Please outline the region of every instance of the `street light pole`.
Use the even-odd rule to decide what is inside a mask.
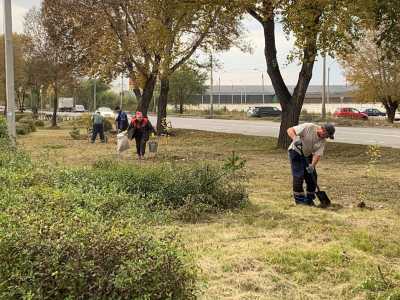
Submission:
[[[328,71],[327,84],[327,102],[329,105],[330,101],[330,67],[328,67]]]
[[[4,21],[5,43],[5,58],[6,80],[6,87],[7,109],[7,113],[8,131],[13,144],[15,145],[16,134],[15,115],[15,101],[14,78],[14,62],[13,51],[12,28],[12,21],[11,0],[4,0]]]
[[[265,104],[265,90],[264,79],[264,75],[262,71],[262,91],[263,95],[262,93],[263,104]]]
[[[210,118],[213,118],[213,56],[211,51],[210,58],[211,73],[210,76]]]
[[[121,73],[121,88],[120,103],[120,108],[122,111],[123,97],[123,76]]]
[[[325,120],[326,120],[326,84],[326,56],[324,53],[323,60],[323,87],[322,104],[322,119]]]
[[[94,98],[94,104],[93,104],[94,106],[93,111],[95,112],[97,108],[97,81],[95,78],[94,83],[94,95],[93,100]]]

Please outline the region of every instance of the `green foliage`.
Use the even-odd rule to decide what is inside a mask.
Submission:
[[[194,67],[189,64],[186,64],[176,71],[170,76],[170,89],[169,96],[170,102],[174,103],[177,110],[179,105],[179,111],[183,114],[183,105],[190,103],[190,98],[195,94],[201,94],[204,90],[204,86],[207,76],[205,73]]]
[[[7,122],[5,118],[1,117],[0,118],[0,140],[7,140],[9,139],[7,126]]]
[[[23,123],[16,123],[16,131],[17,135],[26,135],[32,132],[31,127],[29,124]]]
[[[78,189],[83,193],[94,191],[102,192],[112,190],[118,193],[124,193],[146,199],[148,205],[152,207],[162,206],[168,208],[177,208],[186,206],[191,203],[201,203],[207,206],[210,211],[238,208],[247,202],[247,195],[244,183],[246,179],[244,173],[234,172],[239,169],[228,169],[221,167],[214,167],[206,165],[200,165],[181,167],[166,165],[159,167],[134,168],[110,164],[102,162],[93,169],[65,170],[56,178],[55,183],[57,187],[65,189],[72,188]]]
[[[44,164],[36,167],[25,154],[4,146],[0,152],[0,234],[0,299],[195,299],[197,290],[197,268],[176,233],[155,231],[148,227],[157,213],[150,213],[140,204],[141,198],[117,191],[114,186],[118,187],[121,173],[114,176],[109,172],[107,177],[96,178],[99,172],[112,165],[105,162],[97,164],[93,169],[83,169],[74,171],[50,169]],[[107,184],[107,188],[96,189],[103,181]],[[75,186],[75,182],[85,182]],[[143,176],[141,185],[145,181]]]
[[[181,246],[174,235],[155,238],[148,233],[119,225],[110,226],[76,216],[67,221],[68,215],[53,213],[52,217],[41,216],[42,222],[32,221],[33,216],[29,216],[29,222],[18,222],[13,229],[2,230],[3,238],[0,242],[0,281],[5,284],[0,285],[0,294],[3,298],[16,299],[118,299],[194,299],[196,271],[191,269],[181,251]],[[8,223],[16,222],[9,218]]]
[[[69,133],[72,139],[77,140],[81,139],[80,130],[75,124],[72,129]]]
[[[34,120],[30,117],[24,117],[19,120],[19,124],[27,124],[29,126],[30,132],[34,132],[36,131],[35,120]]]
[[[44,127],[45,124],[43,120],[35,120],[34,123],[35,126],[38,127]]]

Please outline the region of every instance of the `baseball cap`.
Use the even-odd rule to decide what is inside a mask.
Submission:
[[[327,133],[328,133],[328,137],[331,139],[334,139],[335,130],[335,126],[331,123],[327,123],[323,125],[322,128],[324,128]]]

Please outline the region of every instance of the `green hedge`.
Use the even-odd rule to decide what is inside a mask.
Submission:
[[[237,208],[247,203],[248,198],[245,186],[246,178],[244,172],[235,172],[218,166],[200,165],[192,165],[184,167],[167,165],[152,167],[134,168],[109,164],[92,169],[66,170],[60,173],[55,179],[57,187],[66,189],[73,188],[78,189],[83,193],[99,192],[112,190],[116,193],[124,193],[146,199],[149,205],[176,208],[186,206],[190,203],[205,205],[213,211]]]
[[[0,117],[0,140],[7,140],[9,139],[7,127],[7,122],[5,118],[4,117]]]
[[[0,299],[195,299],[196,289],[197,270],[191,265],[191,261],[184,253],[180,244],[174,235],[155,238],[151,234],[119,225],[110,225],[99,222],[86,220],[83,216],[72,216],[66,213],[56,213],[47,211],[47,215],[40,213],[23,215],[24,221],[7,220],[9,226],[2,226],[0,245]]]
[[[55,180],[73,172],[50,169],[43,164],[36,166],[25,153],[0,144],[0,241],[0,299],[196,299],[198,271],[190,255],[175,234],[153,229],[152,224],[155,213],[139,206],[140,198],[122,193],[115,193],[110,183],[109,190],[103,189],[82,193],[81,187],[63,186]],[[83,178],[86,171],[91,177],[91,170],[81,170]]]

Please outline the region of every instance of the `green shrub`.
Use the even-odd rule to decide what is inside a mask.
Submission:
[[[5,118],[4,117],[0,117],[0,140],[7,140],[9,139],[7,126],[7,122]]]
[[[19,221],[6,229],[2,228],[0,244],[0,298],[5,299],[195,299],[197,271],[176,236],[172,235],[156,238],[145,232],[118,225],[101,224],[100,222],[92,222],[76,217],[69,219],[68,215],[56,214],[49,218],[37,212],[37,216],[30,215],[26,222]]]
[[[42,120],[35,120],[34,123],[35,126],[38,127],[44,127],[45,125],[44,121]]]
[[[158,230],[150,233],[144,219],[148,217],[140,206],[140,198],[117,192],[114,183],[108,183],[108,189],[95,190],[90,188],[83,194],[80,188],[84,185],[59,189],[57,185],[67,187],[57,182],[61,172],[56,169],[48,169],[44,166],[36,167],[24,153],[3,146],[0,152],[0,231],[0,299],[195,299],[197,288],[197,269],[192,259],[175,234],[163,233]],[[66,171],[62,172],[62,176],[71,182],[88,178],[87,183],[96,178],[96,169],[83,169],[78,172]],[[98,165],[98,168],[106,167],[105,163]],[[121,179],[117,175],[110,180]],[[94,183],[101,184],[100,180]]]
[[[16,123],[16,133],[19,135],[26,135],[32,132],[31,127],[29,124],[23,123]]]
[[[69,133],[72,139],[77,140],[81,139],[80,130],[75,124],[72,129]]]
[[[125,193],[145,199],[150,206],[162,206],[170,208],[187,207],[189,203],[204,204],[212,211],[239,208],[248,201],[245,185],[246,178],[244,173],[239,170],[231,170],[222,166],[194,165],[182,167],[167,165],[159,167],[142,167],[134,168],[123,166],[116,166],[102,162],[102,165],[98,165],[93,169],[67,170],[59,174],[55,181],[56,186],[67,189],[71,187],[78,188],[84,193],[95,191],[99,192],[112,189],[119,193]]]
[[[18,123],[21,124],[25,124],[29,125],[30,129],[30,132],[35,132],[36,130],[35,122],[32,118],[26,117],[22,118],[21,118]]]

